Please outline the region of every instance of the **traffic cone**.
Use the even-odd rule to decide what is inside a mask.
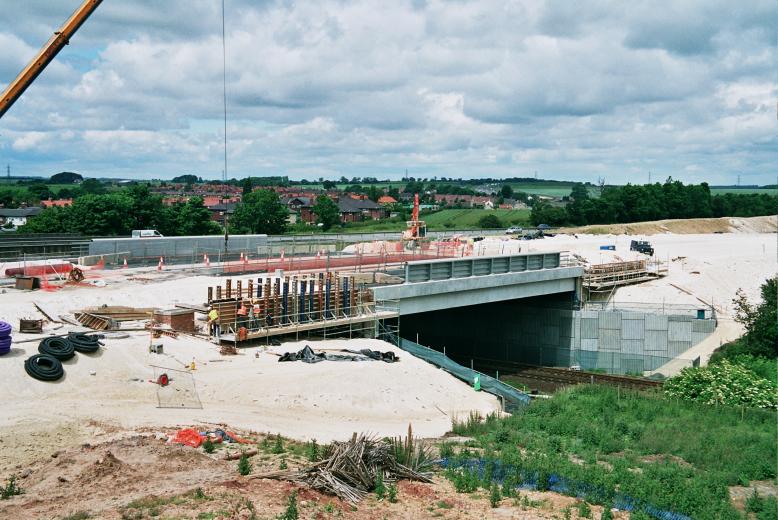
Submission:
[[[283,261],[284,259],[284,249],[281,249],[280,252],[280,260]]]
[[[123,261],[123,268],[128,268],[128,265],[126,257],[125,257]]]
[[[209,259],[206,253],[204,256],[204,258],[205,266],[208,267],[210,266]]]
[[[160,257],[159,260],[158,267],[157,265],[157,270],[160,271],[163,269],[164,264],[163,257]]]
[[[246,254],[247,255],[243,255],[243,264],[246,265],[248,264],[248,255]]]
[[[240,261],[243,262],[244,260],[244,255],[242,251],[240,254]]]

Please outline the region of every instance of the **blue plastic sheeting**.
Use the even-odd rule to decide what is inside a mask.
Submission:
[[[551,473],[548,478],[548,490],[598,503],[607,504],[610,496],[604,488],[583,482],[573,480]],[[491,480],[502,484],[508,474],[515,474],[515,466],[503,464],[500,460],[490,461],[482,459],[469,459],[465,461],[456,461],[444,458],[439,461],[440,465],[445,468],[465,468],[478,474],[479,479],[483,479],[486,472],[486,467],[490,464]],[[675,512],[660,509],[641,500],[618,493],[613,493],[611,507],[627,511],[640,510],[660,520],[693,520],[691,517]],[[538,473],[519,471],[516,489],[537,489]]]
[[[442,353],[402,338],[399,343],[400,348],[448,372],[454,376],[472,385],[476,376],[480,376],[480,388],[503,399],[505,411],[512,412],[519,410],[531,402],[531,398],[527,394],[494,378],[465,367],[450,359]]]

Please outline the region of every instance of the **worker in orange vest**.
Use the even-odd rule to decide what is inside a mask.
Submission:
[[[238,327],[246,327],[248,318],[248,309],[242,300],[240,306],[237,311],[237,323]]]

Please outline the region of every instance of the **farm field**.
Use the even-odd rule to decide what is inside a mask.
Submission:
[[[711,195],[720,195],[729,193],[736,194],[763,194],[774,195],[778,194],[778,189],[772,188],[741,188],[723,187],[719,188],[715,187],[711,187]]]
[[[478,222],[481,217],[488,215],[494,215],[499,219],[505,227],[513,225],[522,225],[529,222],[530,209],[518,210],[496,209],[493,210],[477,209],[445,209],[422,217],[426,224],[429,230],[461,229],[478,228]]]

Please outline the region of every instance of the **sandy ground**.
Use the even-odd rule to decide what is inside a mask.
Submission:
[[[576,499],[548,492],[520,491],[523,500],[504,498],[494,510],[490,507],[487,492],[481,491],[471,495],[456,493],[451,484],[439,475],[429,484],[403,481],[399,483],[396,504],[369,496],[354,508],[334,497],[286,482],[252,478],[256,474],[277,470],[282,459],[292,468],[308,464],[303,458],[287,451],[283,454],[272,454],[260,447],[258,455],[251,458],[252,476],[239,476],[235,461],[223,461],[221,446],[210,456],[199,449],[165,444],[150,434],[141,434],[113,441],[99,442],[48,452],[33,466],[20,468],[17,474],[24,493],[0,503],[0,518],[19,519],[62,519],[70,515],[89,513],[89,518],[110,519],[183,518],[249,519],[252,507],[259,519],[276,518],[284,512],[288,496],[295,490],[301,519],[356,519],[375,518],[409,519],[428,518],[470,519],[495,518],[518,519],[559,518],[565,508],[572,507],[574,519]],[[628,513],[618,512],[614,518],[628,518]],[[596,519],[602,507],[592,506]]]
[[[23,369],[24,359],[37,352],[38,341],[14,343],[10,354],[0,358],[0,393],[4,399],[0,421],[0,467],[13,459],[28,460],[24,450],[30,443],[18,434],[40,435],[39,443],[55,444],[64,438],[83,439],[95,434],[88,421],[106,422],[125,430],[139,427],[223,423],[250,430],[277,433],[300,440],[316,439],[321,442],[347,438],[353,431],[368,431],[381,435],[398,435],[405,432],[410,422],[419,436],[436,437],[448,432],[453,416],[466,416],[472,409],[487,414],[499,408],[498,400],[489,394],[475,392],[466,384],[383,341],[363,339],[308,342],[313,348],[394,350],[402,358],[398,363],[366,362],[279,363],[273,352],[297,351],[307,343],[303,341],[278,346],[244,348],[235,356],[220,356],[217,346],[201,338],[181,335],[178,339],[163,337],[153,341],[164,345],[164,355],[148,353],[149,333],[131,331],[126,339],[105,339],[105,347],[93,355],[79,354],[64,363],[66,376],[55,384],[32,380]],[[39,336],[17,333],[19,318],[40,316],[31,302],[38,302],[59,313],[102,304],[172,307],[175,302],[199,303],[205,299],[207,285],[215,285],[217,280],[206,277],[179,277],[158,283],[127,280],[129,272],[123,281],[106,276],[107,286],[66,288],[52,292],[43,291],[25,292],[8,289],[0,297],[0,317],[13,325],[15,342]],[[148,382],[166,368],[182,370],[194,360],[196,371],[172,372],[173,384],[164,392],[173,408],[158,408],[157,385]],[[175,408],[197,404],[188,392],[193,380],[203,409]],[[72,327],[68,326],[52,331],[59,334]]]

